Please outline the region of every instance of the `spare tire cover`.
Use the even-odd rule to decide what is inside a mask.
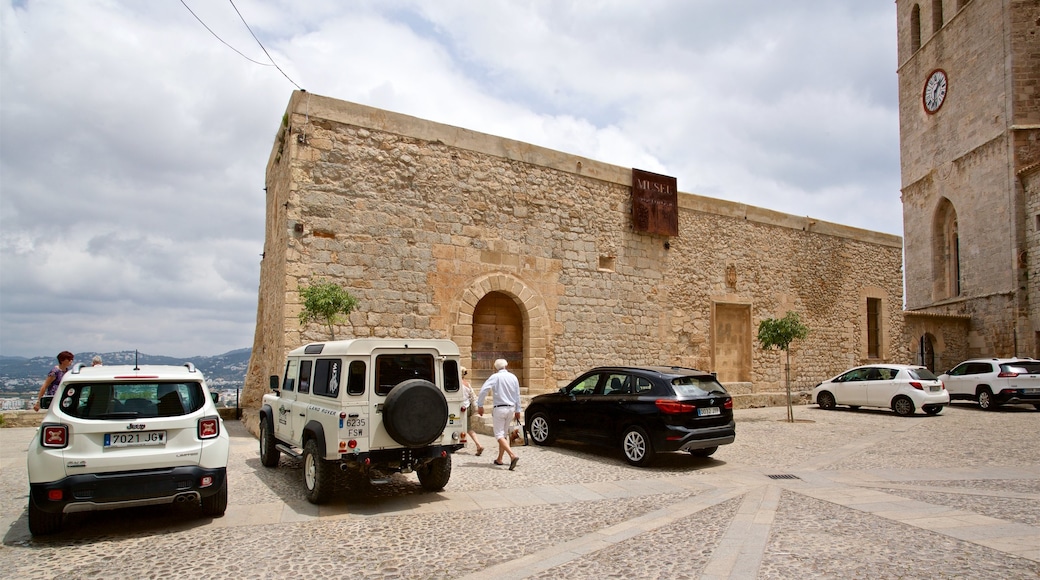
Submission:
[[[432,383],[423,379],[409,379],[398,384],[389,392],[385,400],[383,410],[383,424],[390,436],[400,444],[410,447],[419,447],[427,445],[440,437],[447,423],[448,417],[448,408],[444,394]]]

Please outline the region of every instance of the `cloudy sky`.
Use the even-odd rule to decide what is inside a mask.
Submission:
[[[0,356],[52,356],[61,350],[103,352],[128,349],[181,357],[213,355],[252,345],[264,227],[264,169],[283,113],[296,86],[315,93],[527,142],[625,167],[636,167],[677,177],[680,190],[878,231],[901,235],[894,2],[887,0],[298,0],[0,0]]]

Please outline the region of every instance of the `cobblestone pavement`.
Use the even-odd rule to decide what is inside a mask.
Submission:
[[[628,467],[617,451],[564,442],[552,447],[522,446],[516,472],[492,465],[493,454],[475,457],[472,447],[454,455],[451,481],[442,493],[423,492],[414,474],[394,476],[385,486],[353,481],[344,497],[318,508],[303,498],[300,463],[284,456],[277,470],[260,466],[257,441],[239,423],[227,423],[232,436],[229,509],[223,518],[207,519],[190,506],[161,506],[69,515],[63,532],[34,539],[27,532],[25,449],[35,429],[0,429],[0,576],[7,578],[394,578],[1028,578],[1040,578],[1040,412],[1024,406],[986,413],[969,404],[955,404],[938,416],[896,417],[892,412],[795,407],[795,423],[786,422],[786,408],[737,410],[737,440],[706,460],[679,453],[661,456],[652,468]],[[491,437],[480,437],[490,452]]]

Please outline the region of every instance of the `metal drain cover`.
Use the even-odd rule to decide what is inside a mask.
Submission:
[[[799,479],[798,477],[792,474],[768,474],[767,477],[776,480],[790,480]]]

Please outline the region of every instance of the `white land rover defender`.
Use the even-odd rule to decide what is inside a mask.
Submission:
[[[458,345],[449,340],[363,338],[307,344],[288,353],[283,377],[270,376],[271,393],[264,395],[259,417],[261,463],[268,467],[277,467],[282,452],[303,460],[304,480],[308,501],[318,504],[329,500],[337,487],[337,469],[359,472],[374,483],[385,482],[391,473],[416,473],[423,488],[434,491],[444,488],[451,475],[451,454],[462,447],[461,436],[465,429]]]

